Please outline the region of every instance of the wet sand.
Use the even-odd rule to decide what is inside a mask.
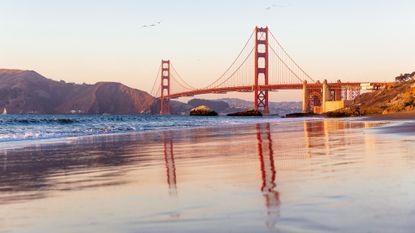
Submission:
[[[367,120],[376,121],[388,121],[394,123],[392,125],[380,128],[380,132],[381,132],[389,134],[402,135],[411,135],[415,134],[415,112],[403,112],[401,113],[387,114],[381,115],[371,116],[367,118]]]
[[[415,120],[415,112],[400,112],[402,113],[385,114],[381,115],[377,115],[369,116],[368,119],[373,120],[384,120],[382,121],[389,120]]]
[[[33,146],[26,148],[6,151],[0,155],[0,232],[412,232],[415,227],[415,178],[413,174],[415,167],[415,137],[400,138],[377,132],[374,128],[382,123],[323,119],[214,128],[169,131],[131,135],[104,137],[89,137],[63,144]]]

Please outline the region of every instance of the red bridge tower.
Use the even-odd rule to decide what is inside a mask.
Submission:
[[[161,62],[161,77],[160,106],[160,115],[169,115],[170,113],[170,60],[165,61],[163,59]]]
[[[268,90],[261,90],[259,85],[268,85],[268,72],[269,74],[268,65],[268,59],[269,55],[268,50],[269,49],[268,44],[268,27],[262,28],[256,27],[255,32],[255,73],[254,80],[255,78],[254,91],[255,91],[254,95],[254,110],[262,110],[264,114],[269,114],[268,99]]]
[[[160,114],[162,115],[166,115],[170,114],[170,64],[170,60],[162,60],[161,69],[161,83],[160,110]]]

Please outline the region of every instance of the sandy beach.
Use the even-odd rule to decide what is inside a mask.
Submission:
[[[371,120],[385,120],[383,121],[390,120],[415,120],[415,112],[399,112],[401,113],[385,114],[381,115],[377,115],[369,116],[368,119]]]
[[[415,132],[415,112],[403,112],[399,113],[389,114],[370,116],[366,118],[367,120],[376,121],[389,121],[395,123],[389,126],[383,127],[382,126],[381,132],[390,134],[413,135]]]
[[[268,0],[258,1],[171,1],[163,0],[141,1],[49,1],[7,1],[0,1],[0,220],[0,233],[415,233],[415,0],[315,1]]]
[[[0,155],[0,232],[217,232],[410,232],[414,229],[415,197],[413,170],[415,166],[415,138],[394,138],[378,132],[374,128],[385,123],[373,121],[359,121],[320,119],[316,120],[303,120],[212,128],[187,129],[105,137],[88,137],[62,144],[40,145],[6,151]]]

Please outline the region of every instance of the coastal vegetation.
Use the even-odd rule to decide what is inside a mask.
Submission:
[[[394,79],[398,82],[402,82],[413,81],[415,78],[415,70],[414,72],[410,73],[401,74]]]

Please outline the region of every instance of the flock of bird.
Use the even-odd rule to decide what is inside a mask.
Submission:
[[[163,22],[161,21],[157,21],[157,22],[150,24],[142,25],[142,28],[146,28],[155,27],[161,24]]]
[[[141,26],[141,28],[150,28],[155,27],[161,24],[163,22],[161,21],[157,21],[157,22],[150,24],[146,24]],[[288,7],[288,5],[274,3],[274,4],[271,5],[265,8],[267,10],[272,10],[270,9],[275,8],[279,7],[281,8],[285,7]]]
[[[270,9],[278,7],[281,8],[287,7],[290,5],[278,4],[275,3],[265,8],[267,10],[272,10]]]

